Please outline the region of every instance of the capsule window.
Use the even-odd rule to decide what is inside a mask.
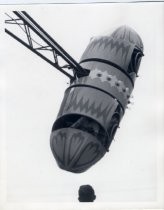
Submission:
[[[108,142],[108,147],[109,147],[115,135],[117,129],[119,125],[121,118],[121,113],[122,113],[120,105],[118,105],[114,113],[110,122],[107,130],[108,132],[109,137]]]
[[[76,115],[70,114],[72,115],[67,115],[63,116],[56,120],[52,128],[52,132],[53,131],[63,128],[66,128],[72,126],[77,120],[78,122],[78,119],[82,116],[80,115]]]
[[[105,148],[107,144],[107,136],[106,132],[101,125],[94,120],[88,117],[80,115],[71,114],[62,117],[56,120],[56,121],[53,126],[52,131],[54,131],[63,128],[73,128],[78,129],[82,131],[84,131],[92,135],[98,139]]]
[[[138,49],[135,48],[132,54],[131,61],[129,65],[128,70],[127,72],[131,75],[133,75],[135,73],[137,75],[141,60],[142,56],[143,56],[142,52]]]
[[[111,141],[113,139],[115,134],[120,121],[120,117],[118,113],[116,113],[113,115],[108,128],[108,133],[110,137]]]

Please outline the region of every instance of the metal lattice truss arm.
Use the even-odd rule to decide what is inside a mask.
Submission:
[[[12,12],[17,16],[17,18],[13,18],[7,14],[7,15],[10,19],[5,21],[6,24],[15,24],[19,26],[24,32],[27,38],[27,42],[24,41],[7,29],[5,29],[5,32],[36,54],[46,61],[54,67],[70,78],[71,81],[75,79],[77,77],[85,76],[89,74],[88,70],[82,68],[65,50],[40,26],[39,26],[37,22],[32,19],[25,11],[20,12],[16,11]],[[53,54],[52,55],[52,59],[46,56],[42,53],[44,51],[48,51]],[[62,66],[59,63],[59,56],[63,60],[65,61],[66,65]],[[40,44],[37,40],[36,42],[36,37],[38,37],[46,44]],[[72,75],[66,71],[66,67],[68,69],[72,69],[73,73],[73,75]],[[34,35],[35,33],[35,40],[32,36],[32,32],[31,34],[32,31]],[[34,45],[38,45],[35,48]]]

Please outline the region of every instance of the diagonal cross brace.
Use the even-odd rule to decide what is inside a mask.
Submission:
[[[5,23],[10,24],[16,24],[26,33],[28,41],[28,44],[26,43],[11,32],[5,28],[5,32],[21,43],[36,54],[45,60],[63,73],[67,76],[73,81],[76,77],[85,76],[89,74],[89,70],[86,70],[81,67],[61,46],[46,33],[29,15],[25,12],[20,12],[14,11],[14,14],[17,15],[18,19],[14,19],[9,16],[12,20],[6,20]],[[31,36],[30,30],[31,30],[41,38],[47,45],[43,46],[34,40]],[[47,50],[52,52],[54,59],[53,63],[51,60],[40,53],[39,50]],[[60,66],[58,62],[58,56],[59,56],[68,64],[62,67]],[[65,66],[67,66],[68,69],[72,69],[74,74],[74,76],[68,73],[64,70]],[[40,46],[35,48],[33,46],[33,42],[34,42]],[[22,25],[24,26],[24,30],[22,29]],[[22,21],[21,23],[17,21]]]

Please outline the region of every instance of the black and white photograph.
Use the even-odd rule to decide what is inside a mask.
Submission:
[[[0,209],[9,210],[78,209],[164,209],[164,129],[164,2],[117,2],[44,3],[38,4],[0,4],[1,23],[0,32],[1,36],[0,43],[1,64],[0,73]]]

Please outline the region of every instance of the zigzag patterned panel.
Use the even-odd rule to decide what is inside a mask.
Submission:
[[[74,87],[76,88],[71,88],[71,92],[68,92],[69,96],[65,95],[67,98],[65,106],[63,107],[63,111],[62,115],[69,113],[74,113],[87,116],[92,118],[99,122],[105,128],[108,124],[118,104],[119,103],[108,95],[102,92],[92,88],[84,87],[83,88],[79,87]]]
[[[53,132],[52,131],[50,143],[51,141],[51,148],[53,152],[54,156],[57,161],[58,165],[62,168],[69,171],[77,173],[82,172],[86,170],[94,164],[100,159],[103,157],[106,151],[98,141],[98,140],[88,133],[76,129],[70,128],[62,128],[64,129],[57,130]]]

